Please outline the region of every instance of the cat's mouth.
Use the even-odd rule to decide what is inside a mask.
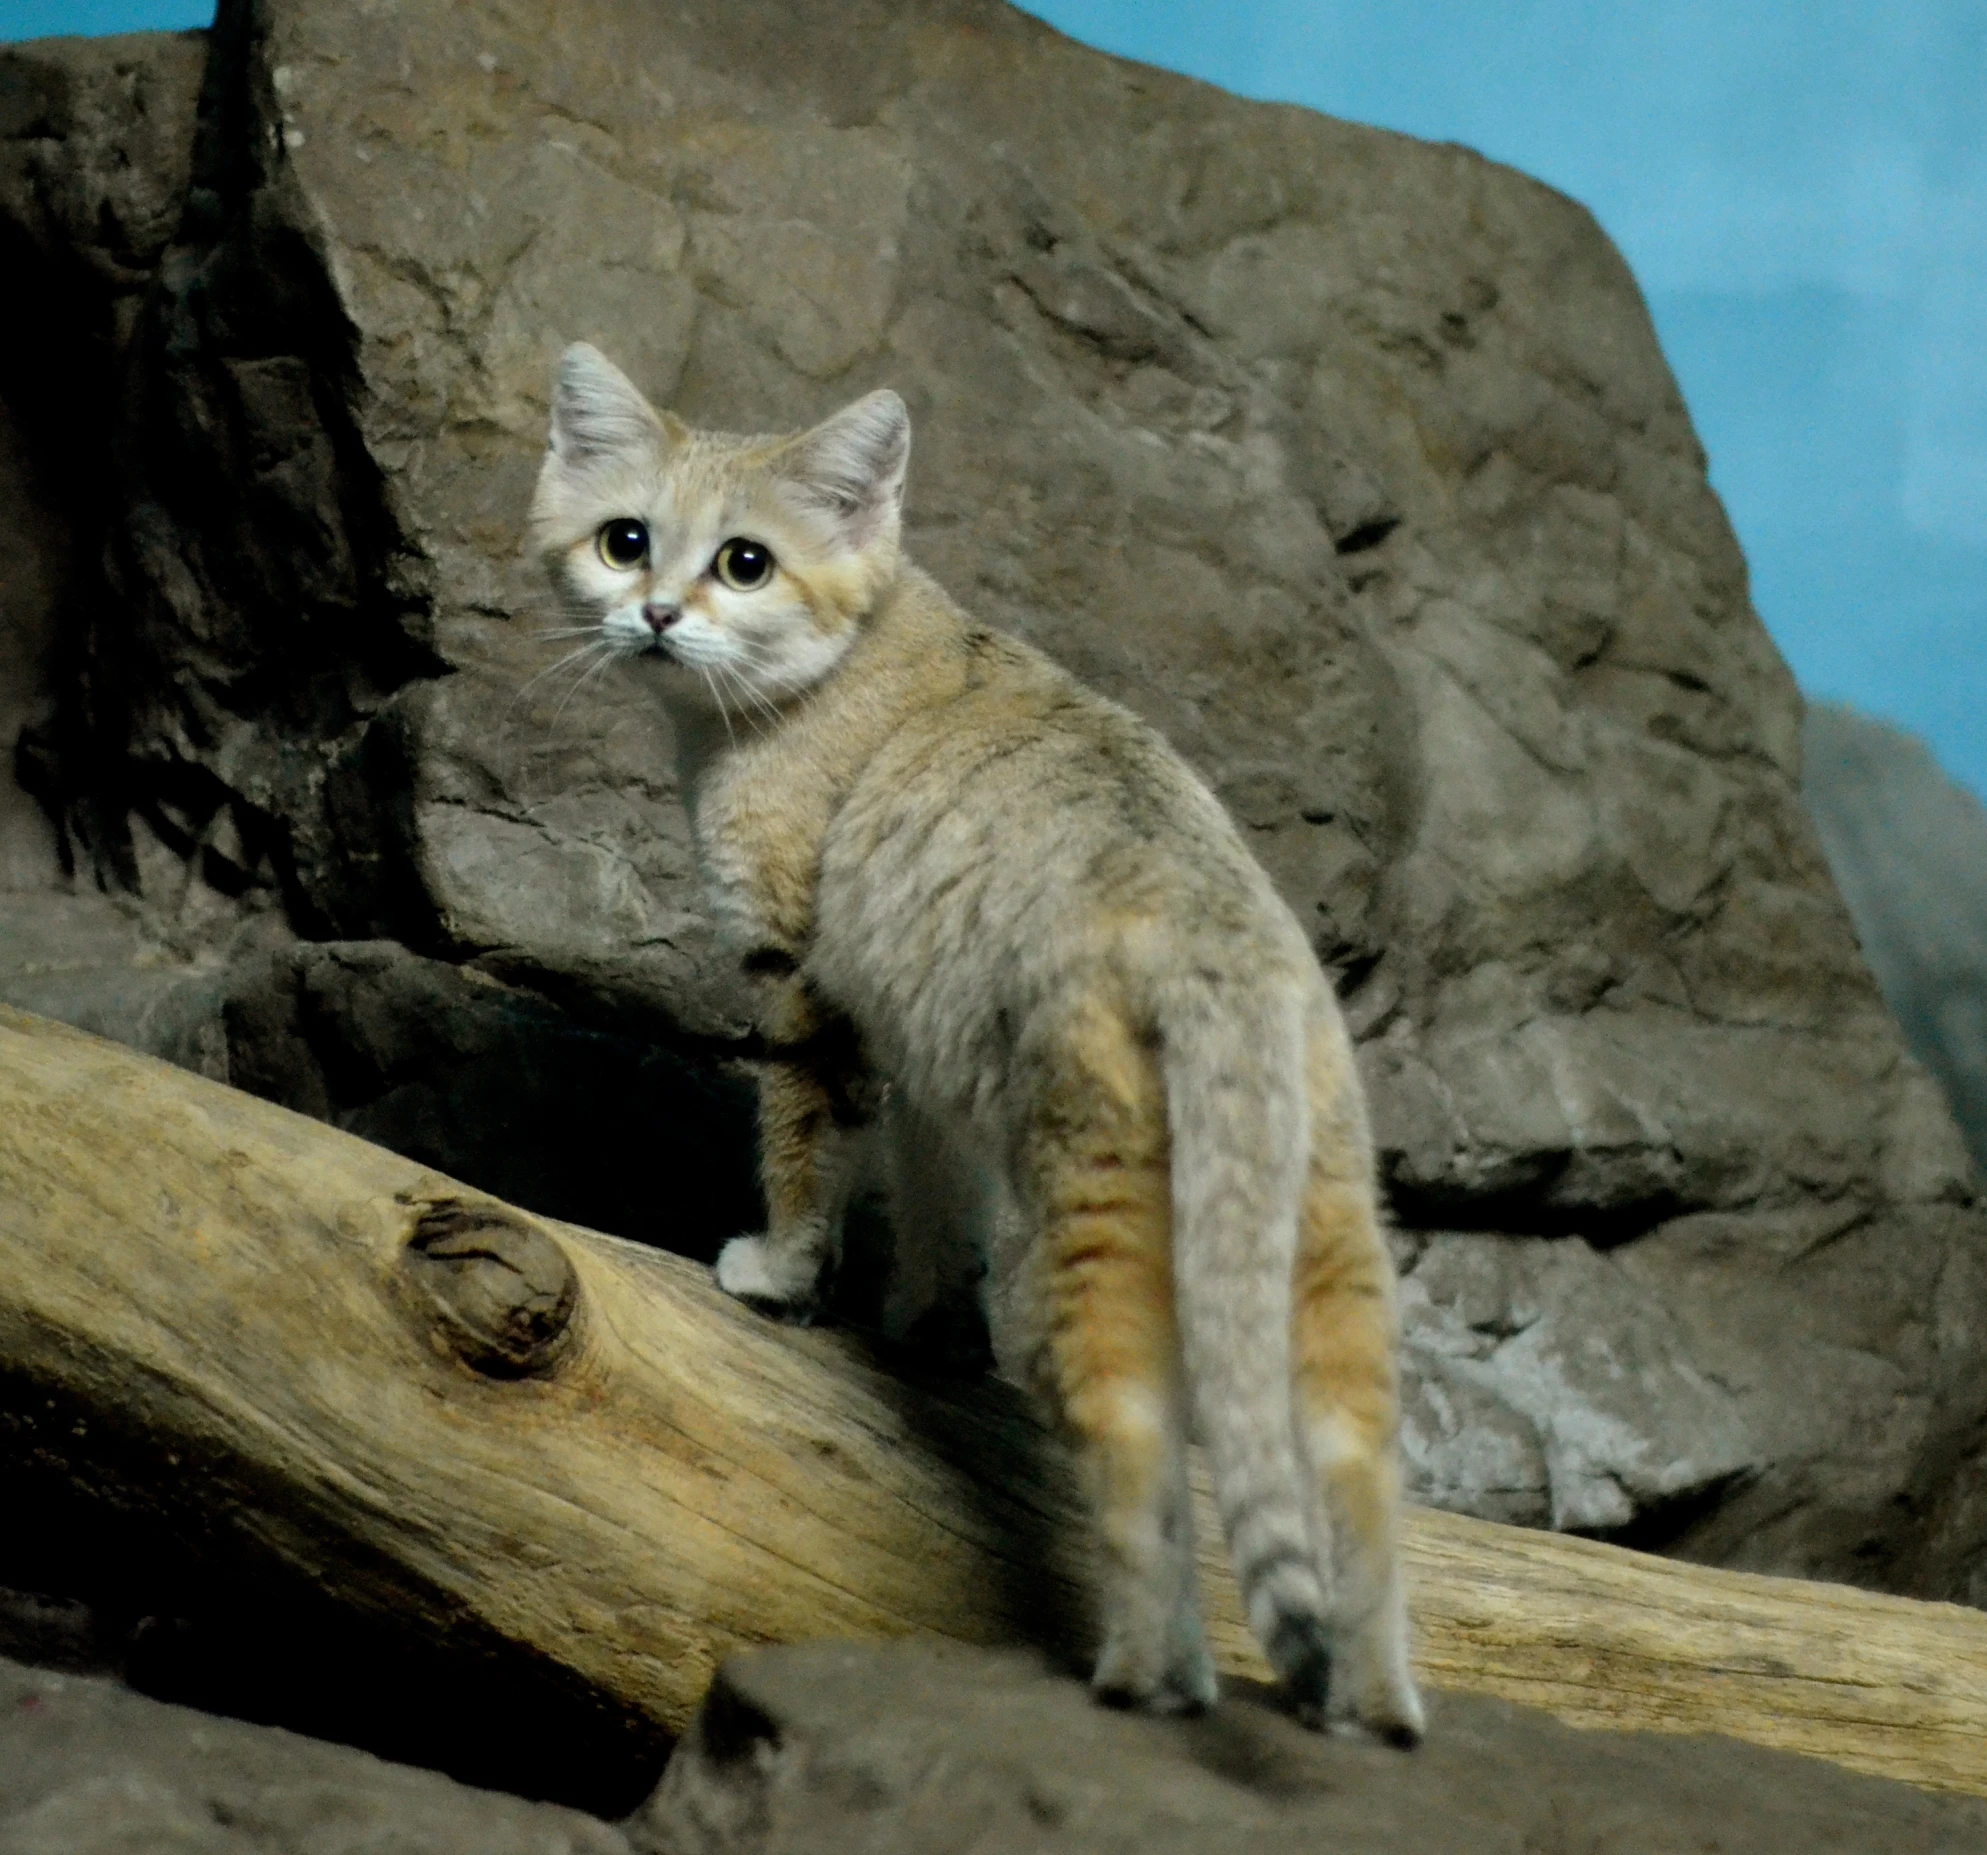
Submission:
[[[675,649],[671,640],[663,634],[651,632],[639,637],[632,637],[624,632],[612,639],[620,656],[625,660],[658,657],[669,663],[683,663],[687,660]]]

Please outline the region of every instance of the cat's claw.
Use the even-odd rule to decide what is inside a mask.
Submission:
[[[817,1291],[820,1269],[818,1259],[804,1252],[798,1254],[775,1247],[764,1234],[731,1238],[719,1252],[714,1271],[720,1289],[771,1316],[797,1324],[809,1324],[818,1308]]]

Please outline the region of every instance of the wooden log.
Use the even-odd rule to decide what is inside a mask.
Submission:
[[[36,1394],[11,1415],[17,1426],[59,1408],[63,1434],[35,1440],[86,1480],[95,1472],[144,1479],[159,1504],[227,1523],[258,1552],[404,1630],[439,1639],[466,1616],[673,1730],[687,1721],[720,1657],[750,1643],[928,1633],[972,1642],[1069,1640],[1081,1631],[1082,1535],[1057,1458],[1005,1387],[920,1391],[883,1372],[847,1337],[777,1328],[715,1292],[700,1269],[644,1247],[531,1217],[337,1131],[77,1032],[0,1007],[0,1367]],[[1711,1570],[1567,1538],[1419,1511],[1407,1531],[1420,1666],[1431,1685],[1505,1695],[1584,1726],[1720,1732],[1927,1786],[1987,1795],[1987,1614],[1846,1589]],[[1208,1523],[1204,1529],[1213,1632],[1224,1669],[1264,1675]]]

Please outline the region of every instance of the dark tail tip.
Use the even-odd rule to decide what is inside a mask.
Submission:
[[[1269,1660],[1281,1678],[1294,1713],[1307,1725],[1320,1729],[1325,1724],[1331,1689],[1332,1653],[1325,1626],[1319,1618],[1307,1615],[1286,1614],[1279,1618],[1265,1646]]]

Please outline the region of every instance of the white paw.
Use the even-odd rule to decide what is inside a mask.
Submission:
[[[1101,1651],[1092,1681],[1093,1694],[1105,1705],[1165,1715],[1195,1715],[1211,1709],[1218,1697],[1218,1684],[1212,1661],[1203,1650],[1196,1654],[1175,1657],[1164,1667],[1151,1666],[1121,1643],[1111,1642]]]
[[[1366,1654],[1355,1653],[1341,1661],[1333,1684],[1332,1729],[1359,1734],[1402,1748],[1417,1746],[1425,1735],[1425,1709],[1409,1670],[1402,1636],[1389,1632],[1390,1639],[1364,1646]]]
[[[1196,1713],[1211,1709],[1219,1698],[1219,1684],[1213,1660],[1203,1645],[1188,1654],[1177,1657],[1167,1673],[1166,1686],[1179,1699],[1181,1710]]]
[[[734,1297],[782,1312],[806,1312],[813,1308],[820,1267],[819,1259],[809,1249],[777,1246],[765,1235],[747,1235],[728,1240],[718,1255],[714,1271],[720,1288]]]
[[[1361,1724],[1384,1742],[1406,1750],[1422,1742],[1426,1729],[1425,1711],[1416,1687],[1410,1679],[1403,1677],[1389,1685],[1384,1695],[1361,1708]]]

